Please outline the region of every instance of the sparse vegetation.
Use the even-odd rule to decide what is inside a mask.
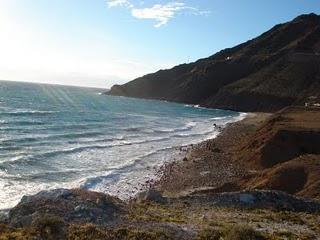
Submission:
[[[44,216],[37,218],[33,223],[33,227],[35,230],[34,232],[38,233],[39,237],[42,239],[53,240],[66,238],[66,232],[64,220],[60,218],[55,216],[45,215]]]
[[[156,239],[167,240],[171,240],[175,239],[163,230],[159,229],[146,230],[134,228],[129,228],[123,227],[125,228],[120,228],[112,230],[108,232],[110,239],[133,240],[151,240]]]
[[[204,240],[260,240],[274,240],[295,239],[306,240],[319,238],[319,228],[320,216],[317,214],[286,212],[267,210],[258,210],[210,207],[201,204],[187,207],[183,204],[174,204],[162,205],[147,202],[137,204],[133,202],[130,206],[130,210],[125,214],[121,220],[121,225],[117,224],[114,227],[91,224],[72,224],[63,222],[62,219],[49,215],[45,215],[33,222],[32,227],[18,228],[12,228],[4,223],[0,225],[0,240],[30,240],[46,239],[87,240],[130,240],[134,239],[139,240],[163,239],[161,240],[182,239],[183,233],[193,237],[189,239]]]
[[[168,222],[181,224],[183,223],[187,223],[188,216],[186,214],[181,208],[174,206],[170,206],[160,205],[148,202],[144,202],[146,203],[142,203],[132,204],[130,207],[130,212],[128,216],[128,219],[132,221],[143,221],[164,222]]]
[[[265,240],[266,238],[259,232],[248,226],[244,225],[235,225],[225,230],[225,240]]]
[[[200,231],[199,232],[197,238],[197,240],[220,240],[222,236],[222,233],[216,229],[211,229],[207,228],[205,229],[204,229]]]
[[[109,239],[107,233],[102,229],[92,224],[87,224],[83,225],[71,225],[68,230],[68,239],[76,240],[91,239],[101,240],[104,239]]]

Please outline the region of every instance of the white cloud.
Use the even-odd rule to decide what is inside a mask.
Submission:
[[[107,4],[109,8],[116,7],[126,7],[131,8],[134,6],[127,0],[107,0]]]
[[[115,84],[120,84],[151,72],[155,72],[160,68],[170,68],[177,64],[177,62],[164,62],[155,58],[139,56],[136,60],[132,55],[125,50],[130,48],[122,45],[116,38],[105,38],[104,35],[96,34],[96,30],[86,29],[75,35],[71,32],[67,34],[63,31],[55,31],[51,30],[47,31],[41,23],[29,20],[29,11],[27,15],[22,11],[23,7],[18,6],[11,0],[0,0],[0,79],[22,81],[53,83],[89,86],[110,87]]]
[[[107,1],[109,8],[117,6],[126,7],[131,9],[131,15],[138,19],[149,19],[154,20],[157,22],[154,26],[158,28],[168,23],[170,19],[174,18],[177,14],[181,13],[197,15],[207,15],[211,12],[207,11],[202,11],[194,7],[187,6],[184,2],[169,2],[165,4],[156,4],[151,7],[141,8],[136,7],[128,0],[110,0]]]
[[[183,10],[185,8],[185,4],[184,3],[172,2],[173,3],[168,3],[164,5],[158,4],[155,5],[149,8],[143,8],[139,9],[134,7],[131,11],[132,16],[139,19],[152,19],[157,21],[157,23],[154,27],[159,27],[168,23],[169,20],[175,16],[176,12]]]

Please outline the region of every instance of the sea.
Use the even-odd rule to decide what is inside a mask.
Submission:
[[[105,95],[101,89],[4,81],[0,81],[0,209],[8,209],[16,205],[22,196],[34,194],[42,190],[79,187],[118,196],[123,199],[128,199],[143,188],[148,180],[153,179],[160,168],[164,164],[179,158],[179,147],[194,144],[216,137],[226,124],[240,120],[245,117],[245,113],[213,109],[202,108],[197,106],[173,103],[162,101],[137,99]]]

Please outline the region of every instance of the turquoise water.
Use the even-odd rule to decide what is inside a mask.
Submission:
[[[60,187],[81,187],[118,195],[123,198],[135,193],[148,178],[152,178],[157,168],[177,154],[177,147],[188,144],[198,142],[218,135],[218,129],[213,126],[214,123],[223,126],[227,123],[240,119],[243,115],[236,112],[204,109],[191,106],[160,101],[143,100],[108,96],[99,94],[101,90],[97,89],[11,82],[2,81],[0,87],[0,210],[14,206],[23,195],[36,193],[41,190]]]

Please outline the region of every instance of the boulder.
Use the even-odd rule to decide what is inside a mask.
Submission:
[[[201,192],[201,191],[185,197],[184,196],[185,200],[189,200],[199,202],[203,201],[208,202],[215,206],[222,207],[242,208],[261,209],[265,209],[280,210],[299,212],[320,212],[320,202],[314,200],[310,200],[294,196],[281,191],[269,190],[246,190],[244,191],[229,192],[219,193],[213,193],[209,194],[209,196],[207,192]]]
[[[158,191],[153,189],[149,189],[149,190],[138,193],[135,199],[138,202],[149,201],[157,203],[164,204],[168,202],[168,199],[165,197],[163,197],[162,193],[161,193]]]
[[[124,212],[124,203],[119,199],[104,194],[81,189],[55,189],[57,190],[43,191],[31,196],[25,196],[21,199],[20,203],[9,211],[8,221],[11,226],[20,227],[30,226],[35,220],[40,218],[43,216],[48,215],[60,218],[67,223],[85,223],[106,224],[116,219],[118,215]]]

